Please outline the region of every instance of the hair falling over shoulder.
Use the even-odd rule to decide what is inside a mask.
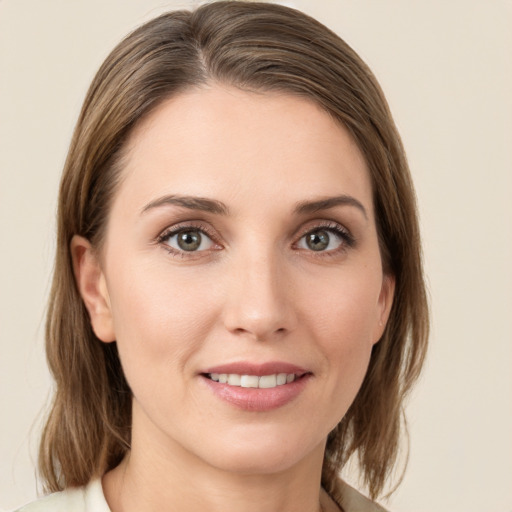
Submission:
[[[104,344],[96,338],[74,279],[70,245],[73,235],[85,236],[98,251],[101,247],[110,206],[120,180],[126,141],[135,125],[162,101],[184,90],[218,82],[248,90],[288,92],[315,101],[349,131],[366,159],[373,186],[375,214],[384,269],[396,278],[395,296],[390,318],[381,340],[374,346],[367,375],[353,405],[328,438],[321,481],[328,492],[333,492],[339,472],[351,457],[356,457],[361,475],[372,499],[383,492],[397,460],[404,425],[403,402],[418,376],[425,356],[429,324],[415,195],[404,151],[382,91],[370,70],[345,42],[319,22],[294,9],[264,2],[212,2],[192,11],[172,11],[148,22],[127,36],[106,59],[89,88],[72,139],[60,186],[57,228],[57,252],[46,326],[46,347],[49,366],[55,382],[55,392],[40,445],[39,472],[49,492],[83,484],[117,466],[130,448],[131,392],[123,374],[115,343]]]

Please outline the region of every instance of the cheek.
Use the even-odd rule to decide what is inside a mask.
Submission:
[[[304,303],[303,309],[309,316],[311,324],[315,325],[316,330],[330,346],[332,341],[336,347],[344,346],[349,352],[365,346],[371,348],[374,342],[373,335],[380,318],[379,296],[382,284],[382,278],[379,269],[369,270],[364,267],[341,271],[322,280],[316,279],[304,284],[303,289],[308,291],[303,296]]]
[[[113,279],[109,284],[110,295],[116,338],[120,355],[129,382],[131,373],[143,375],[146,370],[150,376],[155,371],[167,372],[171,369],[183,371],[186,363],[194,352],[199,349],[217,316],[216,307],[217,302],[204,284],[204,279],[198,279],[189,272],[172,272],[172,267],[145,263],[140,265],[128,264],[112,273]]]
[[[325,422],[333,429],[345,415],[356,397],[366,375],[372,351],[371,333],[368,327],[368,311],[364,311],[363,308],[354,308],[352,304],[348,304],[346,309],[332,308],[332,313],[329,336],[325,338],[323,348],[325,357],[326,385],[332,398],[330,402],[331,406],[325,411]]]
[[[307,318],[302,322],[309,327],[323,356],[325,370],[332,393],[340,399],[340,408],[346,409],[355,396],[365,376],[374,343],[374,334],[380,318],[379,299],[381,280],[379,272],[366,272],[353,271],[347,275],[321,283],[317,280],[317,286],[309,288],[310,292],[305,298],[303,310]],[[336,286],[331,283],[341,283]]]

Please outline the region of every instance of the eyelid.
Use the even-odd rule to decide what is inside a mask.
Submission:
[[[207,223],[201,220],[191,220],[179,222],[167,227],[158,234],[154,241],[165,248],[170,253],[184,257],[197,257],[199,254],[223,248],[220,238],[216,231]],[[356,244],[356,241],[350,230],[338,222],[331,220],[309,221],[306,225],[301,227],[296,236],[296,240],[293,245],[295,249],[299,241],[307,234],[323,229],[334,233],[341,238],[343,242],[339,248],[327,251],[320,251],[314,256],[333,255],[346,250]],[[214,248],[201,251],[190,251],[190,252],[178,250],[165,243],[168,238],[181,232],[189,230],[197,230],[212,240],[216,247]],[[307,251],[312,253],[315,251]]]
[[[192,251],[188,252],[175,249],[165,242],[170,237],[185,231],[198,231],[210,239],[218,248],[222,246],[219,241],[219,237],[213,229],[202,221],[184,221],[170,226],[166,228],[158,234],[155,240],[155,243],[162,245],[165,249],[173,254],[190,257],[202,253],[207,252],[212,249],[201,251]]]
[[[333,232],[343,240],[343,243],[340,248],[330,251],[321,251],[317,253],[317,255],[326,254],[331,254],[336,252],[339,250],[345,250],[355,245],[356,241],[351,232],[346,227],[339,223],[331,220],[320,220],[318,221],[312,221],[302,228],[299,233],[296,244],[306,235],[319,230],[325,230]]]

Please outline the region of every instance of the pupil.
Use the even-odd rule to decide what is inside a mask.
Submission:
[[[200,233],[191,231],[187,231],[179,234],[178,239],[178,244],[181,249],[187,251],[193,251],[199,248],[201,241],[201,237]]]
[[[314,251],[321,251],[325,249],[329,244],[329,235],[327,231],[318,231],[308,235],[307,240],[307,244],[310,249]]]

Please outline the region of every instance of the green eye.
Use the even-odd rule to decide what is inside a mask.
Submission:
[[[323,230],[310,233],[305,236],[305,242],[308,248],[314,251],[322,251],[326,249],[329,245],[330,241],[330,235],[327,231]]]
[[[202,237],[200,233],[196,231],[186,231],[180,233],[176,235],[177,240],[177,244],[179,248],[185,251],[194,251],[198,249],[201,245]]]
[[[350,235],[337,225],[336,226],[325,228],[319,227],[308,232],[301,237],[297,245],[301,249],[316,252],[330,252],[345,246],[350,246],[353,244],[353,240]]]
[[[173,249],[182,252],[192,252],[203,251],[209,249],[213,246],[213,241],[199,229],[187,229],[168,234],[163,240],[164,243]]]

